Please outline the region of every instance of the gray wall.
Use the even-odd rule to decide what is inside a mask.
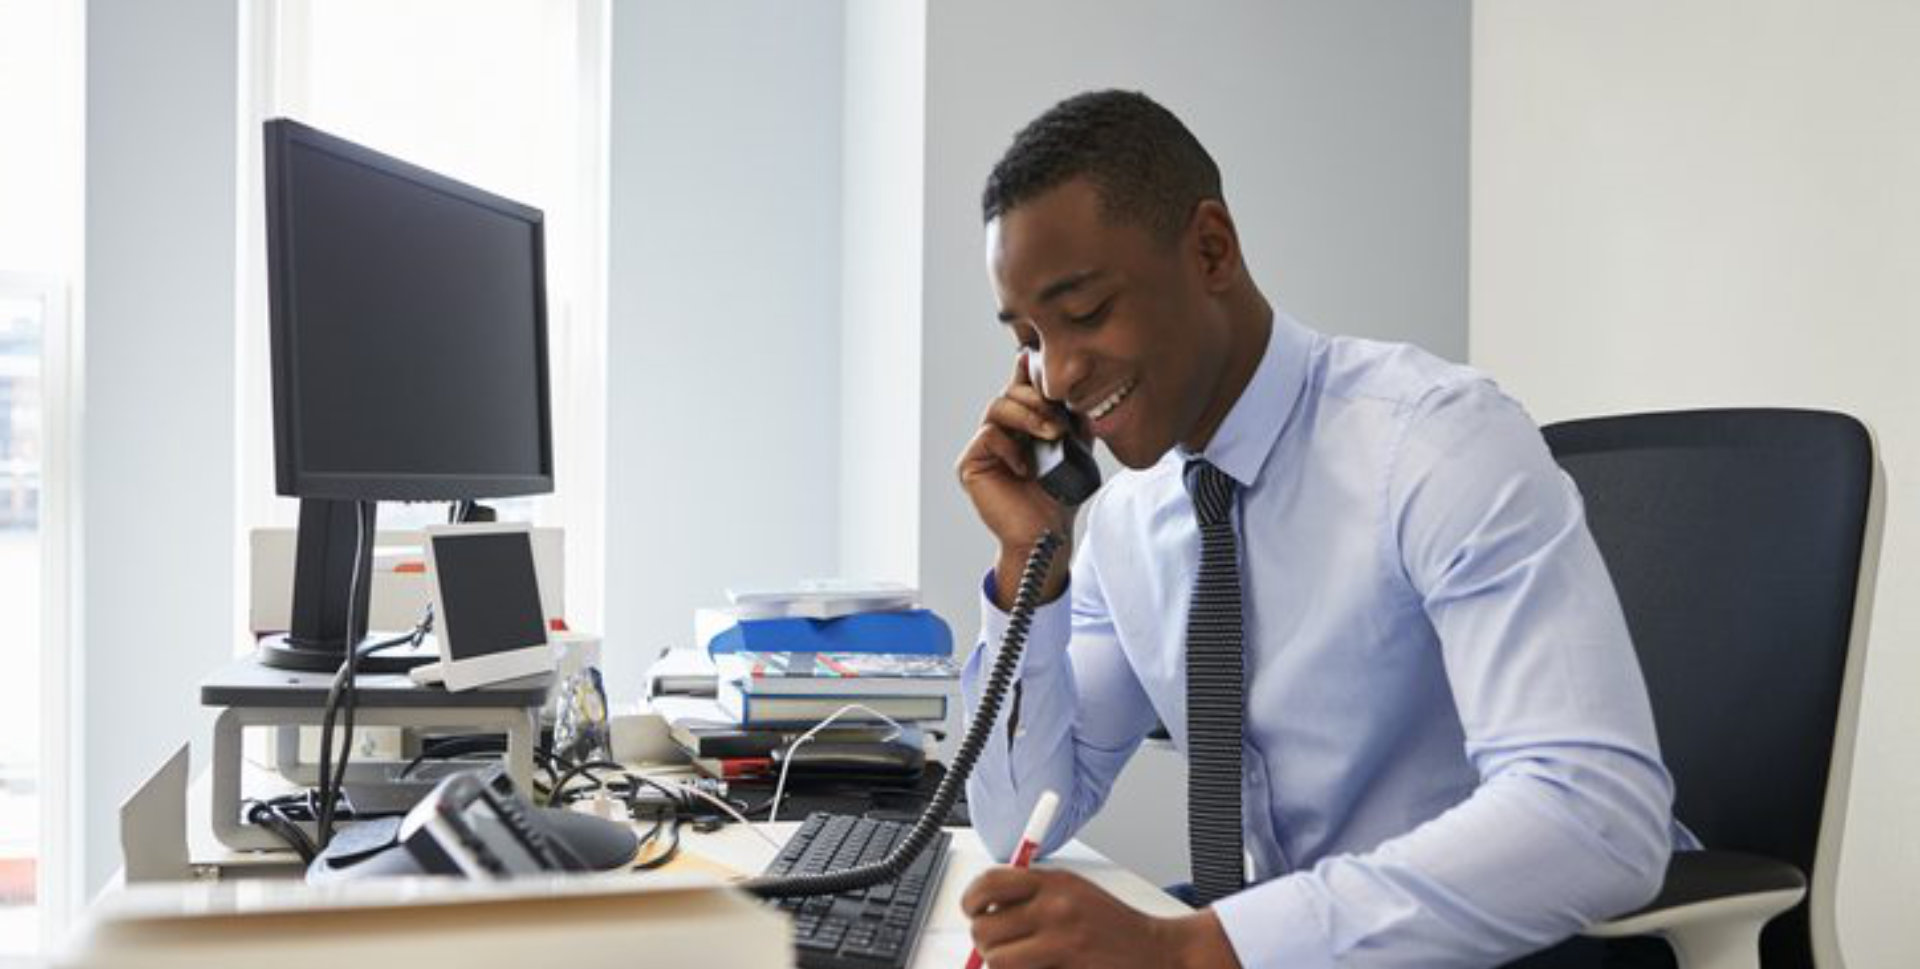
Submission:
[[[116,811],[121,799],[178,744],[192,739],[204,747],[208,720],[198,714],[196,681],[231,655],[239,639],[233,604],[234,320],[235,305],[237,5],[231,0],[188,0],[160,5],[134,0],[90,0],[87,10],[85,320],[84,374],[81,385],[80,586],[82,653],[77,694],[82,765],[77,774],[85,842],[76,880],[91,894],[119,863]]]
[[[987,540],[953,481],[952,462],[974,428],[987,396],[1002,383],[1013,343],[998,324],[983,261],[978,195],[986,173],[1021,125],[1062,97],[1093,87],[1142,89],[1181,116],[1218,160],[1252,270],[1276,303],[1321,329],[1416,342],[1453,359],[1465,357],[1468,3],[1358,3],[1323,0],[1170,6],[1154,0],[1079,0],[1042,4],[984,0],[931,6],[928,26],[924,350],[922,355],[923,501],[920,523],[921,581],[937,604],[957,616],[970,616],[979,571],[990,558]]]
[[[721,602],[727,585],[833,574],[838,565],[839,459],[840,118],[843,20],[839,4],[794,4],[774,0],[713,4],[631,0],[613,9],[609,249],[606,664],[611,688],[619,697],[636,694],[640,673],[662,646],[690,643],[692,608]]]
[[[972,636],[979,576],[990,560],[990,544],[953,479],[952,464],[990,394],[1003,383],[1013,343],[998,324],[985,272],[977,199],[986,173],[1021,125],[1064,96],[1095,87],[1142,89],[1180,115],[1218,160],[1253,273],[1278,304],[1320,329],[1414,342],[1457,360],[1466,352],[1469,6],[1466,0],[1415,3],[1302,0],[1171,5],[1155,0],[1061,0],[1044,4],[981,0],[931,4],[928,12],[925,210],[919,579],[929,601]],[[1164,838],[1185,803],[1178,763],[1164,751],[1149,751],[1136,762],[1108,810],[1087,833],[1090,842],[1156,878],[1185,877],[1184,838]]]

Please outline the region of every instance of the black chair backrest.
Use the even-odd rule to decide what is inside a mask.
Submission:
[[[1860,423],[1842,414],[1787,410],[1718,410],[1634,415],[1559,423],[1543,429],[1549,447],[1584,495],[1589,524],[1615,583],[1647,682],[1665,761],[1677,781],[1676,816],[1710,847],[1753,852],[1787,861],[1812,874],[1840,702],[1873,478],[1872,438]],[[1812,965],[1805,904],[1770,925],[1761,946],[1769,967]]]

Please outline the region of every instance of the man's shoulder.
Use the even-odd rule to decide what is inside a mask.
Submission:
[[[1524,407],[1488,375],[1472,367],[1450,361],[1417,346],[1349,337],[1329,337],[1319,381],[1323,409],[1339,410],[1344,405],[1382,419],[1347,422],[1345,429],[1372,427],[1379,433],[1372,439],[1385,445],[1392,461],[1400,466],[1428,467],[1444,461],[1506,465],[1519,458],[1530,462],[1544,449],[1538,425]]]
[[[1491,453],[1533,449],[1539,442],[1539,428],[1523,407],[1486,374],[1474,368],[1445,359],[1418,346],[1352,337],[1328,337],[1312,383],[1318,397],[1316,438],[1345,450],[1374,447],[1391,462],[1422,453],[1433,459],[1447,454],[1456,460],[1479,460]]]
[[[1402,413],[1480,389],[1493,387],[1490,379],[1478,370],[1447,360],[1417,345],[1345,336],[1328,336],[1315,384],[1321,396],[1334,401],[1379,404]]]

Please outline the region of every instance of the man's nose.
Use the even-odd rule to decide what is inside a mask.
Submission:
[[[1072,399],[1075,388],[1084,377],[1088,368],[1083,354],[1062,348],[1048,355],[1042,362],[1043,379],[1041,393],[1049,399],[1064,403]]]

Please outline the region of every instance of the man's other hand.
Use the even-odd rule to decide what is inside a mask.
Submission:
[[[1209,967],[1237,969],[1238,963],[1223,929],[1210,909],[1178,917],[1154,917],[1133,909],[1080,876],[1060,871],[1021,869],[1003,866],[988,870],[967,887],[960,904],[971,921],[972,940],[991,969],[1030,969],[1034,967],[1101,967],[1124,966]]]

